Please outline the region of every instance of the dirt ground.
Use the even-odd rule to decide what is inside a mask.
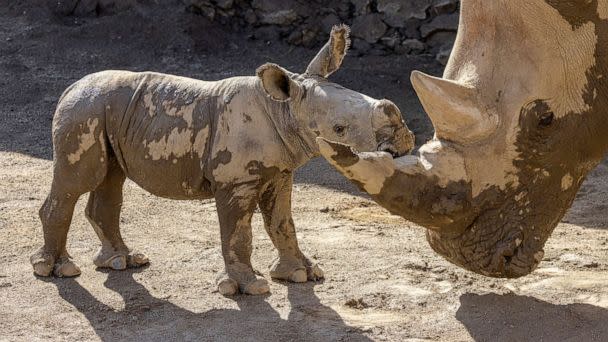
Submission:
[[[391,216],[361,194],[320,160],[313,161],[299,171],[294,193],[294,218],[303,249],[322,264],[327,279],[318,283],[294,284],[271,281],[271,295],[261,297],[243,296],[224,298],[215,291],[214,278],[222,266],[218,224],[213,201],[183,202],[155,198],[130,182],[126,184],[121,229],[131,248],[147,253],[152,264],[144,269],[116,272],[96,270],[91,260],[101,244],[83,216],[85,197],[79,202],[69,236],[68,249],[82,270],[82,276],[72,279],[41,279],[33,276],[28,256],[43,242],[37,212],[49,189],[52,164],[50,126],[53,109],[63,88],[86,74],[103,69],[153,70],[212,80],[235,75],[251,75],[262,62],[274,61],[294,71],[303,71],[316,51],[249,39],[246,32],[237,33],[209,24],[199,17],[168,6],[146,5],[116,16],[84,19],[56,18],[34,1],[0,1],[0,341],[138,340],[143,341],[518,341],[608,341],[608,162],[599,166],[584,185],[575,204],[546,245],[546,256],[539,269],[529,276],[515,280],[485,278],[457,268],[433,253],[425,241],[423,229],[397,217]],[[333,79],[353,89],[397,102],[422,144],[433,133],[408,82],[410,70],[420,69],[437,75],[442,70],[430,57],[380,56],[349,57]],[[254,217],[254,266],[266,276],[275,253],[258,214]]]

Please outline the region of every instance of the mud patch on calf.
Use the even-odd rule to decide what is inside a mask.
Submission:
[[[83,154],[87,151],[96,143],[95,134],[95,130],[99,123],[98,117],[93,119],[88,119],[86,123],[86,131],[83,131],[78,137],[78,148],[75,152],[68,154],[67,158],[70,164],[74,164],[78,162]]]
[[[192,127],[193,121],[193,116],[195,108],[197,103],[191,100],[187,100],[183,105],[175,101],[167,101],[163,102],[164,113],[169,116],[177,117],[181,117],[186,123],[188,127]]]
[[[194,135],[194,130],[186,129],[174,128],[169,134],[162,137],[159,140],[148,142],[144,140],[143,144],[148,150],[148,155],[155,161],[163,159],[168,160],[171,158],[180,158],[189,154],[197,154],[201,159],[205,152],[208,138],[209,136],[209,126],[207,126]]]
[[[175,128],[167,135],[162,137],[156,141],[148,142],[144,140],[143,144],[148,148],[148,155],[152,157],[152,160],[158,160],[163,159],[167,160],[171,157],[179,158],[189,153],[192,149],[191,138],[192,140],[193,132],[189,129],[180,130],[179,128]]]
[[[223,150],[219,151],[218,151],[216,155],[211,161],[210,166],[211,164],[211,169],[213,170],[217,169],[220,165],[225,165],[229,163],[232,159],[232,153],[226,149]]]

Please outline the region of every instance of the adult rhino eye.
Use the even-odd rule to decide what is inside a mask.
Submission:
[[[547,127],[551,125],[554,119],[554,113],[552,112],[545,112],[540,116],[539,125],[539,126],[543,127]]]
[[[343,136],[344,135],[346,130],[346,126],[339,125],[335,125],[333,128],[334,132],[339,136]]]

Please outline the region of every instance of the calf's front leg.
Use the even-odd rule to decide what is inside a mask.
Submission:
[[[217,278],[218,291],[225,296],[236,295],[239,291],[246,294],[257,295],[269,292],[268,282],[263,278],[256,276],[250,261],[252,250],[252,238],[251,219],[256,206],[259,195],[258,184],[254,182],[245,184],[224,186],[217,190],[215,194],[221,232],[222,252],[225,264],[225,271]]]
[[[297,282],[305,282],[308,280],[318,280],[323,278],[324,274],[321,268],[304,255],[299,248],[294,224],[291,213],[291,197],[293,181],[293,177],[292,173],[282,172],[275,178],[261,195],[259,206],[263,216],[266,230],[278,252],[278,257],[271,267],[270,274],[272,278]]]

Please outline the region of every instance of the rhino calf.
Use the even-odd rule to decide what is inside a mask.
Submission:
[[[40,211],[45,245],[30,258],[36,275],[77,276],[81,271],[70,259],[66,249],[66,239],[75,204],[82,194],[90,192],[85,214],[101,241],[102,246],[94,261],[96,266],[120,270],[149,263],[145,255],[130,252],[122,239],[119,227],[123,183],[127,177],[151,193],[161,197],[185,200],[215,198],[219,219],[225,270],[218,278],[218,291],[226,296],[238,293],[261,294],[270,291],[267,282],[255,274],[250,261],[252,249],[251,219],[256,206],[260,208],[267,232],[278,251],[278,257],[271,267],[270,277],[296,282],[303,282],[323,277],[323,272],[300,251],[291,214],[291,198],[293,171],[320,153],[315,138],[321,136],[346,143],[365,151],[383,150],[398,155],[408,152],[413,146],[413,136],[403,122],[398,108],[388,100],[377,100],[327,81],[326,77],[339,68],[349,46],[348,27],[338,26],[333,28],[329,41],[311,62],[304,74],[291,73],[274,64],[266,64],[257,69],[257,77],[238,77],[212,82],[149,72],[106,71],[86,76],[69,87],[61,97],[53,119],[54,172],[51,191]]]

